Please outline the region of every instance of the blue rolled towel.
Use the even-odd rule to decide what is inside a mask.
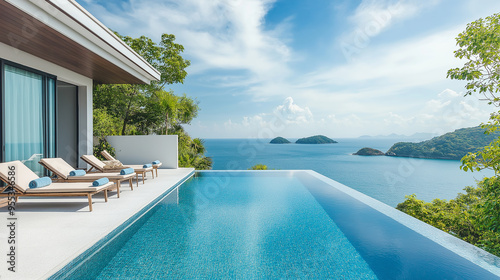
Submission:
[[[154,165],[156,165],[162,163],[158,160],[156,160],[151,163]]]
[[[83,176],[87,173],[83,170],[74,170],[72,171],[71,171],[69,175],[72,176]]]
[[[126,169],[122,169],[120,172],[120,175],[126,175],[130,174],[134,172],[134,169],[132,168],[124,168]]]
[[[109,179],[105,177],[94,181],[94,182],[91,184],[95,187],[101,186],[106,184],[109,183]]]
[[[52,181],[50,177],[44,177],[40,178],[30,181],[29,186],[29,188],[41,188],[49,185],[53,182]]]
[[[148,168],[152,167],[152,164],[145,164],[144,163],[143,168]]]

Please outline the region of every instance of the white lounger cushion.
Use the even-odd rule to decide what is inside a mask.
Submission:
[[[120,173],[119,172],[109,173],[91,172],[83,176],[69,176],[66,178],[68,181],[75,180],[96,180],[100,178],[106,177],[111,180],[114,179],[124,179],[132,177],[133,177],[137,174],[133,173],[125,175],[120,175]]]
[[[39,161],[44,164],[49,170],[53,172],[59,177],[66,180],[95,180],[101,178],[106,177],[111,180],[114,179],[126,179],[137,175],[134,173],[126,175],[122,175],[118,172],[106,173],[88,173],[83,176],[69,176],[69,174],[74,168],[70,166],[67,162],[60,158],[44,158]]]
[[[89,192],[89,193],[93,192],[97,192],[105,189],[109,187],[115,183],[110,182],[106,184],[98,187],[93,187],[91,183],[52,183],[51,185],[41,188],[27,189],[25,193],[52,193],[50,192],[59,193],[69,193],[73,192],[76,193]]]
[[[143,165],[125,165],[124,168],[131,168],[135,170],[133,171],[140,172],[147,172],[152,170],[153,168],[154,167],[144,168],[143,169]]]
[[[100,171],[103,171],[105,166],[105,163],[104,163],[96,157],[93,155],[82,155],[81,158],[92,166]]]
[[[56,173],[56,175],[62,179],[66,179],[68,178],[71,171],[76,170],[64,160],[61,158],[44,158],[40,160],[40,162],[47,166],[52,172]]]
[[[39,178],[35,173],[26,166],[20,161],[16,160],[11,162],[0,163],[0,176],[6,181],[9,177],[9,167],[14,165],[15,169],[14,171],[15,173],[15,186],[19,191],[24,192],[29,188],[29,182]]]
[[[55,192],[53,193],[70,192],[78,193],[85,192],[93,192],[100,191],[109,187],[115,183],[111,182],[101,186],[97,187],[93,187],[91,183],[53,183],[48,186],[40,188],[35,188],[33,189],[29,188],[29,182],[35,179],[39,178],[34,172],[27,167],[20,161],[14,161],[12,162],[0,163],[0,175],[3,179],[7,180],[9,172],[9,166],[14,166],[15,168],[16,186],[15,184],[16,189],[25,193],[42,193]]]

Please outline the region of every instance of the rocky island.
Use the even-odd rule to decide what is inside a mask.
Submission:
[[[359,150],[359,151],[353,154],[353,155],[368,156],[382,156],[386,154],[381,151],[376,149],[366,147]]]
[[[272,144],[287,144],[291,143],[290,141],[285,138],[281,137],[277,137],[273,139],[269,142]]]
[[[299,139],[294,143],[299,144],[327,144],[338,143],[338,142],[327,137],[322,135],[318,135],[309,137],[305,138],[301,138]]]

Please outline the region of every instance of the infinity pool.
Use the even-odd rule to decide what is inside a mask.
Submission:
[[[391,208],[311,171],[213,172],[197,172],[195,176],[177,188],[168,192],[159,200],[94,246],[51,278],[90,279],[159,279],[163,278],[192,279],[248,278],[381,279],[498,279],[500,259],[426,225]]]

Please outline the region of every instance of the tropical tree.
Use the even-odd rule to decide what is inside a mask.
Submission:
[[[94,85],[94,120],[95,126],[94,135],[98,136],[105,142],[104,135],[159,134],[180,133],[179,150],[189,149],[193,141],[183,130],[177,129],[183,124],[188,124],[197,116],[199,109],[198,102],[194,99],[187,97],[185,94],[178,96],[164,88],[168,85],[183,82],[187,74],[185,68],[191,64],[180,55],[185,50],[181,44],[175,43],[175,36],[170,34],[163,34],[158,44],[149,38],[142,36],[138,38],[134,38],[117,34],[120,38],[160,72],[160,80],[146,85]],[[206,169],[211,167],[212,162],[202,154],[191,151],[187,153],[180,153],[180,166],[199,166]],[[98,147],[104,147],[107,143],[100,143]]]
[[[459,49],[454,52],[456,58],[467,60],[462,68],[454,68],[449,70],[447,76],[452,79],[463,80],[467,81],[466,90],[466,95],[471,95],[475,93],[479,93],[491,104],[498,106],[500,105],[500,100],[498,94],[500,87],[500,14],[498,13],[484,19],[480,19],[468,24],[465,31],[459,34],[456,39]]]
[[[173,134],[178,135],[179,147],[179,167],[194,167],[198,170],[202,170],[211,169],[212,165],[212,159],[209,157],[205,157],[204,155],[206,151],[203,144],[203,140],[197,138],[193,139],[185,132],[181,126],[177,126],[172,129]]]
[[[462,68],[456,68],[448,70],[448,76],[453,79],[465,80],[468,82],[466,86],[467,94],[480,93],[491,105],[500,106],[500,100],[498,95],[500,88],[500,14],[498,13],[484,19],[480,19],[468,24],[466,30],[457,36],[457,44],[460,48],[455,52],[455,56],[466,61]],[[480,243],[498,254],[500,249],[500,139],[499,137],[481,150],[475,153],[469,153],[462,160],[462,170],[478,171],[484,169],[491,169],[495,171],[495,177],[485,179],[479,186],[482,190],[482,200],[477,207],[479,212],[478,219],[482,237]],[[500,123],[500,112],[491,114],[489,122],[482,125],[486,134],[491,134],[498,130]]]
[[[463,80],[467,81],[466,90],[466,95],[479,94],[490,104],[500,107],[500,101],[498,94],[500,87],[500,14],[497,13],[484,19],[480,19],[468,24],[465,31],[459,34],[456,39],[459,49],[455,51],[455,57],[466,60],[462,68],[453,68],[448,71],[448,77],[452,79]],[[500,139],[498,138],[477,153],[468,153],[462,160],[462,169],[466,171],[478,171],[484,169],[490,169],[494,170],[497,176],[500,171]],[[482,125],[486,134],[490,134],[494,132],[498,129],[500,122],[500,117],[499,113],[492,113],[488,123]]]

